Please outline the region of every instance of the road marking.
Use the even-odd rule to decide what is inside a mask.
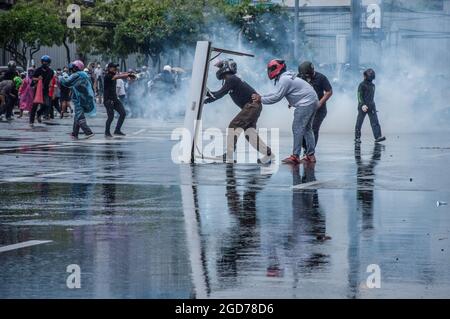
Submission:
[[[328,182],[333,181],[331,180],[329,181],[313,181],[308,183],[304,183],[297,185],[296,185],[291,188],[296,189],[306,189],[311,187],[314,186]]]
[[[131,134],[132,135],[138,135],[147,131],[147,129],[142,129],[140,130],[139,130]]]
[[[0,247],[0,253],[4,252],[18,249],[28,247],[52,242],[52,240],[31,240],[29,241],[23,242],[15,244],[4,246]]]

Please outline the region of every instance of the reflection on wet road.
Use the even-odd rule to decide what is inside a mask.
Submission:
[[[136,120],[128,122],[129,135],[123,139],[105,140],[100,135],[89,141],[70,142],[67,133],[71,123],[69,119],[61,125],[25,131],[21,122],[10,124],[1,123],[0,207],[0,298],[78,298],[249,298],[325,298],[450,297],[449,239],[450,235],[450,206],[436,207],[436,201],[450,201],[450,154],[446,140],[435,136],[398,136],[383,145],[373,145],[368,138],[360,147],[354,147],[351,136],[323,134],[318,154],[319,162],[292,168],[284,166],[272,175],[263,175],[257,165],[212,164],[208,165],[175,165],[170,159],[171,148],[177,141],[170,141],[171,130],[178,124],[159,124]],[[81,289],[68,289],[66,266],[77,263],[81,269]],[[369,289],[367,266],[377,264],[381,271],[381,289]],[[281,136],[280,149],[287,155],[291,141],[290,136]],[[94,131],[101,133],[103,123],[92,121]]]

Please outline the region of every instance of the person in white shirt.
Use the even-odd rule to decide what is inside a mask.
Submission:
[[[116,92],[119,99],[122,103],[123,104],[125,104],[126,94],[125,85],[125,81],[122,79],[117,79],[116,84]]]

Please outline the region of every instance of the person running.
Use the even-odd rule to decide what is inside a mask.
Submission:
[[[75,112],[73,130],[71,135],[73,139],[78,139],[80,127],[84,133],[86,139],[93,137],[94,134],[88,125],[86,119],[85,114],[94,113],[95,111],[95,96],[92,88],[92,84],[89,75],[83,71],[84,67],[84,62],[77,60],[71,63],[72,73],[69,77],[60,76],[61,85],[72,89]]]
[[[262,106],[260,102],[256,102],[252,101],[252,95],[257,93],[254,88],[237,76],[237,63],[231,59],[218,62],[215,66],[218,68],[216,75],[218,80],[223,81],[223,85],[220,90],[213,92],[208,92],[207,97],[204,102],[205,104],[214,102],[229,94],[233,101],[241,110],[230,123],[228,127],[229,128],[227,144],[227,151],[224,155],[224,161],[234,163],[233,155],[236,150],[236,145],[239,135],[244,132],[247,141],[264,156],[258,161],[263,164],[268,164],[274,159],[274,155],[269,147],[261,140],[256,131],[256,126],[262,110]]]
[[[37,119],[40,124],[42,115],[47,116],[47,112],[49,111],[51,103],[51,98],[49,94],[50,84],[54,74],[54,71],[50,68],[51,58],[47,55],[41,56],[41,66],[34,71],[33,80],[37,82],[37,81],[42,80],[43,86],[43,102],[38,111],[38,104],[34,104],[31,112],[30,113],[30,125],[32,126],[34,123],[34,121],[37,114]]]
[[[263,104],[274,104],[286,98],[289,103],[289,107],[295,107],[294,118],[292,128],[294,139],[292,155],[283,160],[284,164],[298,165],[302,161],[316,163],[315,150],[315,140],[312,128],[313,119],[319,104],[318,97],[312,86],[305,81],[297,77],[295,73],[288,71],[285,61],[280,59],[274,59],[269,62],[267,68],[269,80],[275,80],[276,90],[270,94],[262,95],[254,94],[252,98],[255,102],[259,102]],[[306,140],[306,150],[303,158],[300,158],[303,138]]]
[[[371,124],[372,130],[376,143],[382,142],[387,139],[383,136],[382,137],[381,127],[378,119],[376,105],[374,101],[375,91],[375,86],[373,82],[376,77],[375,70],[368,68],[370,69],[365,70],[363,74],[364,78],[363,82],[361,82],[358,88],[358,114],[355,129],[355,143],[361,143],[361,129],[366,115],[368,115]]]
[[[114,118],[114,111],[118,111],[119,116],[114,133],[114,135],[119,136],[126,136],[121,130],[123,124],[126,116],[126,112],[123,105],[117,96],[116,89],[117,85],[116,83],[118,79],[123,79],[129,77],[133,77],[134,75],[128,72],[124,73],[118,73],[117,67],[120,65],[111,62],[107,66],[107,72],[104,78],[104,105],[106,109],[107,113],[107,118],[105,130],[105,137],[111,138],[110,127]]]
[[[60,118],[62,119],[69,109],[70,109],[71,113],[73,112],[70,105],[71,99],[71,92],[70,88],[64,86],[59,83],[60,93],[60,97],[61,109]],[[67,78],[69,75],[69,69],[67,66],[63,68],[62,76]]]
[[[316,113],[313,122],[312,126],[314,134],[316,148],[318,143],[319,137],[319,131],[322,124],[327,114],[327,101],[332,97],[333,93],[332,87],[327,77],[321,73],[317,72],[312,62],[306,61],[300,65],[298,69],[299,73],[298,76],[307,82],[312,85],[315,91],[318,96],[319,102],[319,108]],[[306,141],[307,140],[303,139],[303,148],[306,149]]]

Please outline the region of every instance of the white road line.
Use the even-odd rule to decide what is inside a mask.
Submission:
[[[52,242],[52,240],[31,240],[29,241],[23,242],[15,244],[4,246],[0,247],[0,253],[4,252],[18,249],[28,247]]]
[[[142,129],[140,130],[139,130],[131,134],[132,135],[138,135],[147,131],[147,129]]]
[[[307,183],[303,183],[298,185],[293,186],[292,188],[295,189],[306,189],[311,187],[314,186],[328,182],[333,181],[331,180],[329,181],[315,181]]]

